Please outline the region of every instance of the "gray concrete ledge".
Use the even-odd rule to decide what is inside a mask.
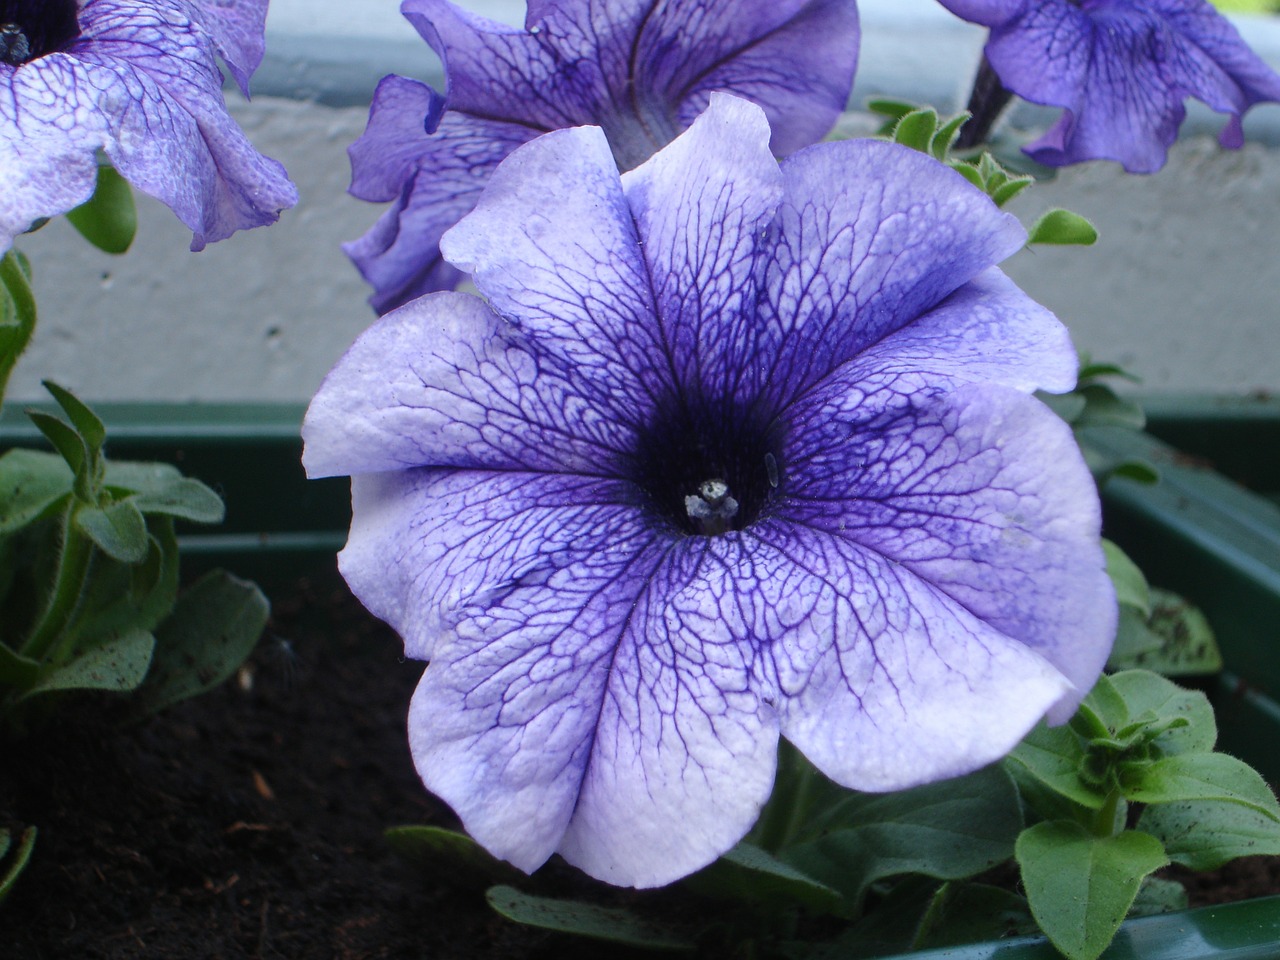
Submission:
[[[245,232],[194,255],[187,252],[190,236],[164,206],[139,196],[140,230],[134,250],[120,258],[96,253],[61,220],[20,241],[35,267],[41,319],[35,343],[14,374],[10,396],[19,402],[44,397],[39,380],[50,377],[94,400],[306,401],[347,344],[372,321],[365,285],[338,246],[366,231],[382,210],[345,195],[349,172],[345,149],[363,130],[372,89],[383,73],[396,72],[439,84],[439,64],[389,0],[359,0],[362,20],[347,21],[351,0],[272,0],[268,59],[256,78],[253,102],[228,94],[232,111],[259,149],[283,162],[299,185],[302,201],[274,227]],[[1150,177],[1126,177],[1114,163],[1073,167],[1031,190],[1011,208],[1027,222],[1050,206],[1067,206],[1097,221],[1103,240],[1094,250],[1041,248],[1019,254],[1005,265],[1011,276],[1068,322],[1078,347],[1130,367],[1144,377],[1143,392],[1280,392],[1280,149],[1280,105],[1265,105],[1251,112],[1246,127],[1251,142],[1240,152],[1223,151],[1196,130],[1218,131],[1222,120],[1211,115],[1193,119],[1164,172]],[[934,0],[861,0],[865,37],[854,103],[870,95],[892,94],[952,108],[965,97],[983,32],[950,16]],[[1269,61],[1280,68],[1280,21],[1241,20],[1249,38]],[[521,0],[488,0],[489,15],[512,13],[522,17]],[[1030,123],[1025,110],[1012,123]]]

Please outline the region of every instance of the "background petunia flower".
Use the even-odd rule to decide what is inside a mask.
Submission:
[[[661,885],[709,863],[748,831],[772,789],[779,733],[840,784],[881,792],[963,773],[1003,756],[1043,714],[1064,721],[1101,670],[1115,629],[1115,597],[1103,570],[1096,491],[1068,428],[1029,392],[1071,388],[1077,363],[1064,327],[991,265],[1023,246],[1025,231],[957,174],[918,152],[870,140],[814,145],[778,165],[760,108],[719,94],[685,134],[621,178],[603,132],[590,126],[551,133],[519,149],[497,169],[476,209],[443,238],[444,252],[488,298],[437,292],[380,318],[339,361],[312,402],[303,429],[309,475],[352,474],[354,520],[339,566],[358,598],[403,635],[407,656],[430,660],[409,710],[411,751],[426,786],[452,805],[478,842],[527,871],[557,852],[592,875],[617,884]]]
[[[1280,100],[1280,77],[1248,48],[1232,25],[1206,0],[939,0],[945,7],[965,19],[991,28],[984,56],[1004,87],[1028,101],[1066,109],[1046,135],[1024,148],[1037,161],[1054,167],[1093,159],[1118,160],[1129,173],[1150,173],[1161,168],[1185,115],[1185,99],[1194,98],[1231,117],[1219,138],[1224,147],[1239,147],[1243,141],[1241,116],[1254,103]]]
[[[350,149],[353,176],[350,192],[363,200],[394,203],[365,236],[343,247],[375,291],[369,301],[380,314],[426,292],[454,288],[461,274],[439,255],[440,236],[473,207],[491,171],[517,146],[549,130],[588,124],[602,126],[621,169],[633,168],[670,140],[703,110],[712,91],[729,91],[763,105],[773,128],[773,150],[783,156],[826,135],[848,99],[856,63],[859,35],[855,0],[529,0],[525,29],[509,27],[465,11],[446,0],[405,0],[400,9],[444,61],[448,92],[443,98],[425,84],[396,76],[385,77],[376,91],[366,132]]]
[[[133,186],[162,200],[193,233],[193,251],[242,229],[272,223],[298,197],[282,166],[258,153],[226,111],[216,54],[221,56],[242,90],[262,58],[266,0],[16,0],[0,1],[0,140],[0,252],[39,219],[67,212],[93,195],[99,149]]]

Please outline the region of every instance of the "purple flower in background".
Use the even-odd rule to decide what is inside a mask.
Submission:
[[[1239,147],[1243,139],[1240,116],[1256,102],[1280,100],[1280,77],[1247,48],[1234,27],[1205,0],[940,0],[944,6],[962,18],[991,28],[984,56],[1006,89],[1031,102],[1066,108],[1049,132],[1024,150],[1036,160],[1052,167],[1094,159],[1117,160],[1131,173],[1149,173],[1161,168],[1186,114],[1184,102],[1190,96],[1231,117],[1219,139],[1225,147]]]
[[[220,54],[243,91],[262,57],[267,0],[25,0],[0,0],[0,178],[5,186],[0,202],[0,252],[37,220],[68,211],[89,198],[94,190],[99,149],[133,186],[162,200],[193,232],[193,251],[242,229],[271,223],[298,198],[281,165],[256,152],[227,112],[215,54]]]
[[[404,0],[401,10],[444,61],[447,77],[446,98],[421,83],[396,76],[385,77],[376,91],[367,131],[350,149],[353,174],[351,193],[364,200],[395,203],[364,237],[343,247],[375,291],[369,301],[381,314],[426,292],[454,288],[461,274],[440,256],[440,236],[472,208],[492,171],[517,146],[550,130],[588,124],[602,126],[621,169],[635,167],[687,126],[705,107],[712,91],[729,91],[763,105],[773,129],[772,149],[781,156],[817,141],[828,132],[848,99],[857,57],[859,33],[855,0],[529,0],[525,29],[503,25],[465,11],[446,0]]]
[[[476,209],[443,238],[443,250],[488,299],[442,291],[387,314],[360,337],[323,383],[304,421],[305,463],[310,476],[352,474],[354,521],[339,565],[357,597],[404,636],[407,656],[430,660],[412,703],[408,728],[420,776],[489,850],[530,871],[555,851],[597,878],[638,887],[666,883],[706,864],[745,835],[771,791],[780,732],[835,781],[861,790],[886,791],[963,773],[1003,756],[1043,714],[1064,721],[1101,670],[1114,633],[1115,604],[1098,541],[1099,511],[1095,488],[1067,426],[1029,393],[1072,387],[1077,363],[1065,329],[991,265],[1023,246],[1024,230],[952,170],[902,146],[866,140],[815,145],[777,164],[762,110],[735,97],[717,96],[689,130],[638,168],[620,176],[606,136],[594,126],[554,132],[518,149],[495,171]]]

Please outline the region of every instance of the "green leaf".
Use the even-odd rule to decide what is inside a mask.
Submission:
[[[0,536],[10,535],[36,522],[60,512],[72,490],[74,475],[62,457],[48,452],[14,448],[0,457]]]
[[[207,523],[220,523],[225,515],[225,508],[220,497],[200,481],[185,477],[171,464],[143,462],[108,462],[104,478],[104,487],[122,494],[133,494],[131,499],[144,514],[163,514],[194,522]]]
[[[36,305],[30,282],[31,278],[30,265],[18,251],[11,249],[0,258],[0,398],[2,398],[13,368],[30,341],[37,319]]]
[[[76,495],[91,502],[94,498],[92,489],[87,489],[88,496],[82,496],[81,491],[86,479],[93,480],[85,474],[86,465],[90,462],[89,450],[84,441],[74,429],[63,421],[52,415],[36,410],[28,410],[27,414],[34,424],[55,448],[76,476]]]
[[[1112,477],[1120,477],[1146,485],[1153,485],[1159,482],[1160,475],[1157,469],[1146,461],[1136,459],[1132,460],[1118,460],[1107,467],[1103,481]]]
[[[1217,729],[1212,707],[1204,693],[1185,689],[1165,678],[1146,670],[1128,670],[1111,675],[1108,682],[1122,698],[1130,718],[1148,717],[1152,722],[1167,726],[1171,720],[1184,719],[1187,725],[1164,730],[1153,742],[1164,754],[1172,755],[1190,752],[1204,753],[1212,750],[1217,738]]]
[[[1139,665],[1143,657],[1158,651],[1162,644],[1161,638],[1157,636],[1148,629],[1146,618],[1134,606],[1120,605],[1116,637],[1107,662],[1107,669],[1114,670],[1126,669]]]
[[[42,384],[51,394],[67,416],[73,427],[89,450],[91,459],[96,459],[100,453],[106,437],[106,431],[103,422],[92,410],[69,391],[46,379]]]
[[[940,889],[917,934],[913,949],[934,949],[968,945],[981,941],[993,941],[1015,936],[1029,936],[1039,932],[1025,899],[1008,890],[980,883],[947,883]]]
[[[967,776],[889,794],[852,794],[830,815],[827,834],[784,851],[781,858],[802,873],[840,892],[846,900],[846,912],[855,913],[870,884],[884,877],[914,873],[942,879],[958,879],[974,875],[1009,858],[1023,820],[1017,789],[1008,775],[997,765]]]
[[[812,878],[753,844],[742,842],[709,866],[682,881],[699,893],[723,898],[786,907],[795,903],[819,911],[832,910],[841,898],[836,891]]]
[[[892,118],[897,120],[910,113],[919,109],[919,104],[887,98],[872,98],[865,103],[868,111]]]
[[[221,569],[207,574],[180,595],[172,614],[157,628],[155,661],[146,684],[139,690],[136,703],[140,712],[151,713],[210,689],[228,678],[250,653],[260,637],[269,616],[269,603],[255,584],[236,578]]]
[[[0,642],[0,685],[10,686],[19,689],[27,689],[37,681],[41,664],[37,661],[23,656],[14,651],[6,644]]]
[[[1021,176],[1009,179],[991,191],[992,200],[998,207],[1002,207],[1029,187],[1035,182],[1035,177]]]
[[[1112,376],[1120,377],[1135,383],[1140,383],[1142,379],[1117,364],[1109,363],[1096,363],[1085,360],[1081,365],[1078,375],[1078,382],[1082,385],[1091,380]]]
[[[1026,829],[1017,840],[1016,855],[1031,911],[1045,936],[1071,960],[1095,960],[1111,941],[1135,899],[1143,878],[1169,862],[1158,838],[1138,831],[1126,831],[1114,836],[1098,837],[1073,821],[1046,821]]]
[[[1221,753],[1184,753],[1151,762],[1129,765],[1122,770],[1121,785],[1125,796],[1132,801],[1153,804],[1209,800],[1234,802],[1271,817],[1280,823],[1280,806],[1270,788],[1253,768],[1237,758]]]
[[[156,639],[144,630],[133,630],[103,645],[90,650],[71,662],[47,674],[25,694],[24,698],[38,694],[62,690],[90,689],[123,692],[134,690],[142,683],[151,661]]]
[[[1069,726],[1049,727],[1042,723],[1033,729],[1005,760],[1006,764],[1019,767],[1023,773],[1054,793],[1088,809],[1099,810],[1106,799],[1105,792],[1083,781],[1080,777],[1080,768],[1085,756],[1084,744]]]
[[[623,908],[601,906],[576,901],[552,899],[530,895],[508,886],[496,886],[487,891],[487,899],[492,908],[505,918],[524,925],[651,950],[692,951],[696,945],[689,934],[682,926],[641,917]]]
[[[1037,390],[1036,397],[1062,419],[1069,424],[1074,424],[1084,412],[1087,402],[1085,398],[1078,393],[1052,394]]]
[[[384,836],[392,850],[403,859],[433,876],[449,876],[451,885],[481,889],[499,882],[514,882],[524,875],[514,867],[494,857],[466,834],[431,826],[408,825],[385,830]]]
[[[1136,608],[1144,615],[1150,613],[1150,599],[1148,582],[1138,567],[1118,545],[1104,538],[1102,544],[1106,560],[1107,572],[1115,588],[1118,603]]]
[[[139,563],[146,559],[150,544],[145,518],[132,499],[125,499],[102,507],[82,506],[74,512],[75,524],[96,546],[113,559],[128,564]]]
[[[1221,670],[1223,663],[1222,656],[1211,627],[1201,611],[1171,591],[1152,589],[1152,610],[1143,625],[1151,641],[1150,648],[1139,651],[1127,661],[1113,660],[1115,667],[1141,667],[1166,676],[1185,676],[1215,673]]]
[[[970,119],[971,114],[966,111],[958,114],[937,130],[930,143],[930,152],[938,161],[945,161],[963,126]]]
[[[938,115],[932,108],[921,108],[913,111],[900,118],[894,129],[894,141],[923,153],[928,153],[934,136],[938,128]]]
[[[1273,816],[1259,812],[1251,807],[1225,801],[1202,801],[1188,803],[1162,804],[1145,808],[1138,822],[1138,829],[1158,837],[1172,861],[1198,871],[1215,870],[1238,857],[1256,855],[1280,856],[1280,826]]]
[[[0,875],[0,904],[2,904],[14,887],[18,878],[30,861],[37,835],[37,827],[31,826],[23,830],[17,848],[8,864]],[[9,830],[0,830],[3,841],[0,845],[0,866],[3,866],[3,859],[11,844]]]
[[[1146,424],[1145,414],[1140,405],[1133,400],[1121,397],[1105,384],[1091,383],[1078,388],[1076,393],[1086,399],[1085,409],[1075,422],[1075,426],[1115,426],[1141,430]]]
[[[1129,917],[1151,916],[1170,913],[1187,909],[1189,904],[1186,888],[1179,882],[1148,875],[1144,880],[1128,913]]]
[[[1028,232],[1028,244],[1083,245],[1092,245],[1099,238],[1095,227],[1084,217],[1058,207],[1043,214],[1033,225]]]
[[[958,173],[965,177],[972,185],[985,192],[986,188],[985,180],[978,168],[968,161],[954,159],[949,161],[949,166]]]
[[[68,220],[83,237],[96,247],[108,253],[119,254],[127,251],[135,236],[137,224],[136,209],[130,185],[111,165],[99,163],[95,192],[90,199],[66,214]]]

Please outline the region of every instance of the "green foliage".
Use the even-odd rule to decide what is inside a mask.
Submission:
[[[1068,210],[1057,208],[1048,211],[1038,218],[1028,232],[1028,244],[1081,245],[1087,246],[1096,243],[1098,236],[1096,228],[1085,218]]]
[[[0,456],[0,720],[20,728],[38,709],[48,712],[52,695],[91,690],[135,694],[130,705],[137,714],[154,711],[198,693],[225,679],[251,650],[267,620],[267,604],[259,590],[218,570],[179,595],[176,520],[217,523],[223,516],[222,502],[211,490],[167,464],[110,462],[105,455],[106,431],[100,418],[74,395],[55,384],[46,384],[64,417],[31,410],[30,417],[57,452],[14,449]]]
[[[98,167],[95,191],[90,199],[66,214],[68,220],[83,237],[96,247],[108,253],[121,254],[128,250],[136,234],[137,222],[136,210],[130,185],[109,163],[101,162]]]
[[[10,830],[0,827],[0,905],[5,900],[15,885],[19,877],[29,862],[33,851],[37,835],[36,827],[28,827],[23,830],[15,848]]]
[[[691,952],[696,946],[688,933],[675,924],[644,918],[625,908],[610,907],[570,900],[553,899],[529,895],[509,886],[495,886],[488,891],[487,898],[494,910],[506,918],[525,925],[650,950]]]
[[[1211,706],[1203,694],[1186,690],[1151,672],[1132,670],[1101,678],[1068,727],[1038,728],[1005,760],[1033,811],[1040,819],[1018,837],[1016,855],[1031,911],[1044,934],[1071,960],[1092,960],[1100,954],[1135,903],[1141,879],[1171,860],[1204,869],[1244,852],[1280,850],[1280,805],[1257,773],[1238,759],[1214,752],[1216,727]],[[1178,901],[1177,895],[1166,887],[1139,906],[1143,910]],[[1201,834],[1201,816],[1212,821],[1212,829]],[[1139,807],[1136,829],[1126,827]]]
[[[34,331],[37,318],[36,304],[31,287],[31,265],[19,251],[12,249],[0,257],[0,397],[2,399],[14,366],[28,344]]]

